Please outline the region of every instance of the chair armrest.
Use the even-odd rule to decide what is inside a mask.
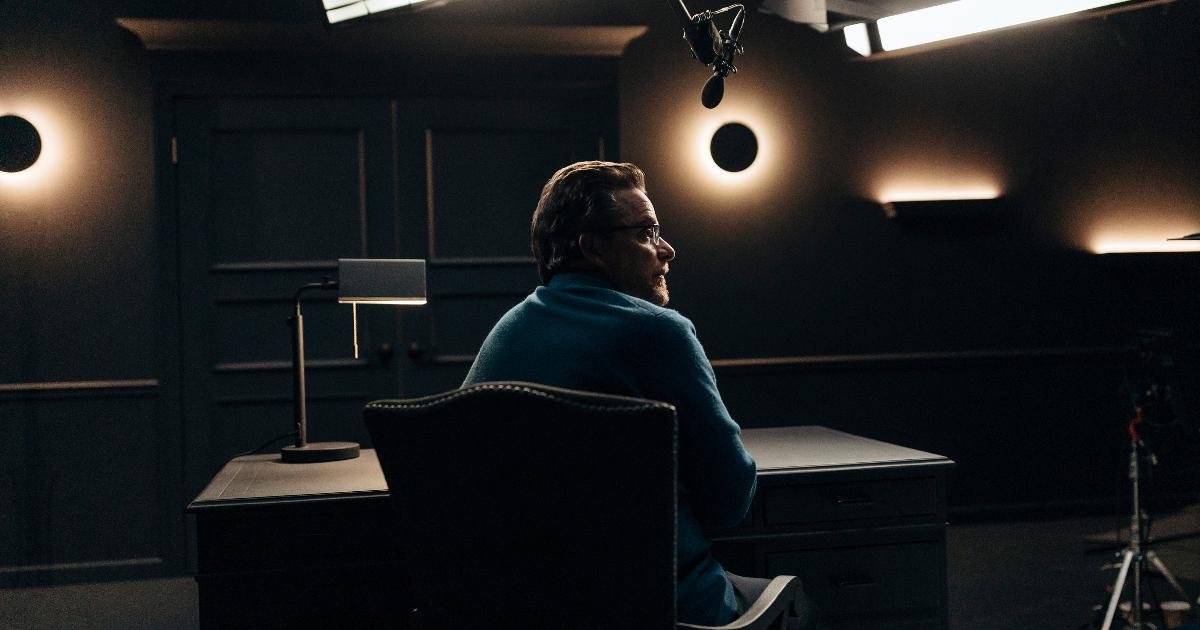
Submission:
[[[706,626],[681,623],[677,623],[677,629],[706,630],[766,630],[781,617],[785,615],[792,606],[799,580],[794,576],[776,576],[768,585],[764,591],[745,613],[730,623],[722,626]]]

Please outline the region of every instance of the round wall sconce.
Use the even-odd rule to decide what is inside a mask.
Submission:
[[[713,135],[710,146],[710,151],[713,161],[722,169],[729,172],[740,172],[750,167],[756,159],[758,152],[758,141],[753,131],[744,124],[732,122],[720,127]]]
[[[28,121],[20,116],[12,115],[0,116],[0,171],[14,173],[27,169],[35,163],[41,154],[42,144],[41,138],[35,127]]]

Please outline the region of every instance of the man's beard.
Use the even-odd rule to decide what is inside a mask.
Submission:
[[[656,276],[656,282],[650,286],[651,296],[647,301],[664,308],[669,302],[669,294],[665,278],[665,276]]]

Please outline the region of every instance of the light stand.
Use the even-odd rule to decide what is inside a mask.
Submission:
[[[1147,560],[1153,565],[1187,602],[1188,596],[1155,552],[1142,542],[1141,513],[1139,498],[1139,461],[1141,457],[1141,449],[1145,446],[1140,437],[1137,426],[1143,422],[1143,410],[1138,406],[1134,420],[1129,423],[1130,443],[1129,478],[1132,488],[1132,512],[1130,520],[1130,534],[1129,545],[1118,554],[1122,559],[1120,570],[1114,585],[1101,630],[1110,630],[1116,609],[1122,593],[1125,581],[1132,566],[1133,572],[1133,599],[1131,603],[1131,625],[1136,630],[1143,630],[1142,578]]]
[[[338,301],[342,303],[417,305],[426,303],[425,260],[377,259],[338,259],[339,281],[332,281],[326,278],[321,282],[306,284],[296,291],[294,298],[294,312],[288,322],[292,329],[293,383],[295,438],[295,444],[281,449],[281,460],[286,463],[310,463],[346,460],[359,457],[360,445],[352,442],[328,442],[308,443],[307,438],[306,395],[303,319],[300,308],[300,296],[309,289],[331,290],[340,289]]]

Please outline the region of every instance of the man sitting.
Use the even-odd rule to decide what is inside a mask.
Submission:
[[[669,298],[665,278],[676,252],[661,235],[654,208],[646,195],[643,173],[635,165],[603,162],[580,162],[559,170],[545,186],[532,219],[532,246],[543,285],[500,319],[486,339],[463,385],[504,380],[531,382],[565,388],[658,400],[676,406],[679,426],[678,557],[677,618],[680,622],[723,626],[744,612],[770,581],[727,574],[710,553],[711,543],[702,528],[736,525],[746,515],[756,486],[756,465],[739,440],[740,429],[727,412],[718,391],[713,372],[690,320],[665,307]],[[801,607],[798,628],[811,628],[815,621],[807,605]]]

